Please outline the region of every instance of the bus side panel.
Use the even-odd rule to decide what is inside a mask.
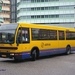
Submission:
[[[66,51],[66,47],[68,43],[64,40],[59,40],[59,47],[60,53],[65,53]]]
[[[56,40],[50,40],[52,41],[48,40],[46,41],[40,40],[42,41],[32,41],[32,46],[34,47],[35,46],[39,48],[39,55],[42,56],[49,55],[56,54],[60,53],[58,47],[58,41]],[[36,42],[37,42],[37,43],[36,44]]]
[[[60,51],[65,53],[66,52],[66,48],[69,44],[71,48],[71,51],[75,51],[75,41],[73,40],[62,40],[60,41],[59,42],[59,48],[63,50],[60,50]]]
[[[75,40],[70,40],[69,43],[70,41],[71,50],[74,51],[75,51]]]
[[[23,53],[22,54],[22,59],[25,59],[30,58],[30,53],[29,52],[25,53],[27,52]]]

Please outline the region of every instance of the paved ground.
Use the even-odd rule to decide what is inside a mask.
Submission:
[[[70,55],[58,55],[47,57],[40,58],[40,59],[33,62],[34,61],[27,60],[20,62],[16,62],[13,60],[8,59],[0,58],[0,75],[75,75],[75,53],[74,53]]]

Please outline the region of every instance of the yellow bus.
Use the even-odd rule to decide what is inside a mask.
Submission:
[[[74,51],[75,49],[75,29],[73,28],[67,28],[55,26],[42,25],[38,24],[39,25],[35,24],[19,23],[14,23],[16,24],[11,23],[9,24],[1,25],[0,28],[0,57],[3,58],[15,58],[13,59],[18,60],[30,58],[33,60],[35,60],[41,56],[43,56],[55,54],[59,54],[64,53],[68,55],[72,52],[70,51]]]

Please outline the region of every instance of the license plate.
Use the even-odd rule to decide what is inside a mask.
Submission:
[[[2,57],[6,57],[6,55],[2,55]]]

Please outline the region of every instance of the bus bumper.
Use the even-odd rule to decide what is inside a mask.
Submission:
[[[5,58],[13,58],[14,55],[12,55],[9,53],[0,53],[0,57]]]
[[[12,58],[20,60],[30,58],[30,53],[0,53],[0,57],[3,58]]]

